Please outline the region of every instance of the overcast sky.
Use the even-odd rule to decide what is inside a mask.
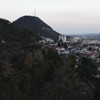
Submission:
[[[33,15],[34,17],[34,8],[36,8],[36,15],[49,25],[55,30],[63,34],[81,33],[100,33],[100,0],[0,0],[0,17],[3,18],[7,19],[11,21],[13,21],[22,16],[27,15]]]

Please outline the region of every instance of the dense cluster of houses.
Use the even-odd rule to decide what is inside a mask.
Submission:
[[[66,55],[73,54],[79,57],[87,57],[91,59],[97,63],[99,63],[98,70],[100,73],[100,38],[96,38],[92,39],[94,38],[91,39],[83,37],[73,36],[60,35],[58,41],[56,42],[53,41],[55,40],[48,38],[42,37],[42,40],[38,42],[43,43],[45,43],[45,46],[52,48],[54,48],[58,53],[58,54],[66,56]],[[98,76],[96,77],[100,77],[100,75]]]
[[[79,56],[84,56],[92,59],[93,60],[97,61],[98,63],[100,60],[100,39],[87,39],[84,37],[72,37],[64,35],[60,35],[59,38],[60,39],[56,42],[53,41],[55,40],[48,38],[42,37],[42,40],[39,41],[39,43],[43,43],[47,46],[50,47],[54,47],[57,51],[59,54],[68,54],[73,53]]]

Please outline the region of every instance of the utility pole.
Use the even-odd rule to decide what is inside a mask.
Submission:
[[[36,18],[36,8],[34,8],[34,15]]]

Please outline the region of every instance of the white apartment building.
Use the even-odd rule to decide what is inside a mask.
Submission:
[[[71,37],[66,35],[59,35],[59,40],[62,40],[63,43],[68,42],[66,43],[70,42]]]

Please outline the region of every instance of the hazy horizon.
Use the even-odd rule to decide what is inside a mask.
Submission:
[[[36,8],[36,16],[40,18],[49,25],[55,30],[62,34],[71,34],[95,33],[100,33],[100,12],[100,0],[65,0],[12,0],[6,1],[8,0],[2,0],[0,3],[0,18],[4,18],[8,20],[13,21],[17,19],[22,16],[27,15],[35,16],[34,15],[34,8]]]

